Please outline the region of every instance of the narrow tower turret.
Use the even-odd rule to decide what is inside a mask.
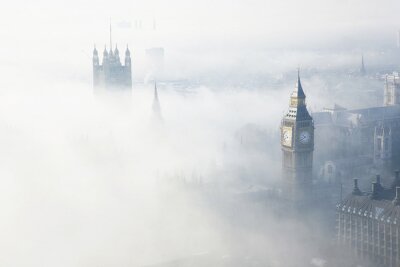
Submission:
[[[119,51],[117,45],[116,46],[116,47],[114,51],[115,62],[117,65],[121,65],[120,57],[119,55]]]
[[[92,60],[93,64],[93,85],[94,87],[98,86],[99,82],[100,72],[101,71],[100,68],[98,52],[96,48],[96,46],[94,46],[93,52],[93,56]]]

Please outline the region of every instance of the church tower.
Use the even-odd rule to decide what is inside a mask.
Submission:
[[[282,171],[284,183],[284,198],[299,204],[304,203],[311,196],[312,190],[312,170],[314,143],[314,125],[313,120],[308,111],[306,105],[306,97],[302,87],[299,73],[298,78],[295,88],[290,97],[290,101],[289,110],[283,118],[281,124],[281,146],[283,154],[282,157]]]

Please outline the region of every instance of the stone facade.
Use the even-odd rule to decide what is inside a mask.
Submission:
[[[281,145],[283,156],[282,165],[285,194],[284,195],[290,200],[297,203],[304,202],[312,193],[312,172],[314,141],[314,125],[313,120],[308,111],[306,105],[306,99],[299,76],[295,89],[291,95],[289,109],[281,123]]]
[[[372,185],[372,190],[369,192],[362,192],[358,186],[358,180],[354,178],[354,185],[353,192],[337,205],[337,237],[339,245],[352,252],[361,260],[372,262],[377,266],[388,267],[396,267],[400,266],[400,183],[399,172],[396,172],[395,178],[390,187],[383,187],[378,174],[376,181]]]
[[[387,106],[396,105],[400,104],[400,80],[399,73],[395,72],[394,73],[390,75],[386,75],[385,79],[384,96],[384,105]]]

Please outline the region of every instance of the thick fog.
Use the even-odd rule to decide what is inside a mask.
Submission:
[[[396,48],[399,2],[394,0],[335,0],[235,1],[54,1],[41,0],[32,2],[15,1],[2,4],[0,15],[1,50],[0,57],[0,266],[143,266],[189,258],[196,263],[180,263],[184,266],[211,266],[207,260],[214,259],[222,266],[336,266],[333,249],[334,222],[313,213],[302,223],[288,219],[265,202],[247,197],[247,193],[258,188],[277,188],[281,179],[281,157],[279,134],[280,121],[289,103],[289,96],[295,85],[297,71],[300,67],[309,110],[316,111],[336,103],[351,108],[381,105],[383,85],[379,79],[355,77],[363,56],[372,77],[383,68],[398,68],[400,55]],[[92,85],[92,51],[95,44],[101,56],[105,44],[109,50],[109,27],[110,17],[113,29],[113,48],[117,43],[122,55],[128,43],[132,54],[134,84],[131,94],[94,95]],[[144,49],[162,46],[165,50],[164,73],[157,83],[163,121],[154,121],[152,111],[154,79],[148,71]]]

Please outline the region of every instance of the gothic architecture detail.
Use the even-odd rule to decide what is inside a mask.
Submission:
[[[400,80],[399,73],[395,72],[394,73],[390,75],[386,75],[385,81],[384,94],[384,104],[385,106],[398,105],[400,104]]]
[[[400,266],[400,183],[399,172],[397,171],[394,179],[390,187],[383,187],[379,174],[376,181],[372,183],[371,192],[362,192],[358,186],[357,179],[354,179],[354,185],[353,192],[337,205],[337,217],[338,241],[340,245],[353,252],[361,259],[373,261],[377,266],[394,267]]]
[[[114,50],[112,49],[111,30],[111,25],[110,28],[110,49],[108,52],[106,46],[103,52],[103,59],[101,65],[97,49],[94,46],[93,55],[93,86],[95,90],[104,89],[110,90],[117,89],[132,89],[132,68],[130,51],[128,47],[126,48],[125,53],[124,65],[121,64],[121,59],[119,53],[117,45]]]
[[[392,157],[392,130],[390,125],[379,125],[375,127],[374,138],[374,162],[376,165],[381,167],[386,166],[390,166],[391,161]]]
[[[333,164],[340,174],[338,181],[346,183],[346,181],[354,177],[367,175],[370,173],[375,173],[374,169],[378,169],[380,173],[393,172],[392,166],[399,166],[400,162],[400,102],[396,104],[400,99],[400,81],[397,74],[387,76],[385,88],[385,106],[381,106],[356,109],[346,109],[335,105],[334,108],[324,109],[323,111],[312,113],[315,127],[315,143],[320,149],[316,149],[314,165],[319,171],[319,178],[325,178],[325,167],[327,163]]]
[[[314,125],[313,120],[308,111],[306,105],[306,97],[302,87],[299,74],[298,79],[294,90],[291,95],[289,109],[281,123],[281,146],[283,154],[282,168],[283,172],[284,186],[285,195],[290,201],[299,202],[305,201],[307,197],[311,195],[312,189],[312,168],[314,144]]]

